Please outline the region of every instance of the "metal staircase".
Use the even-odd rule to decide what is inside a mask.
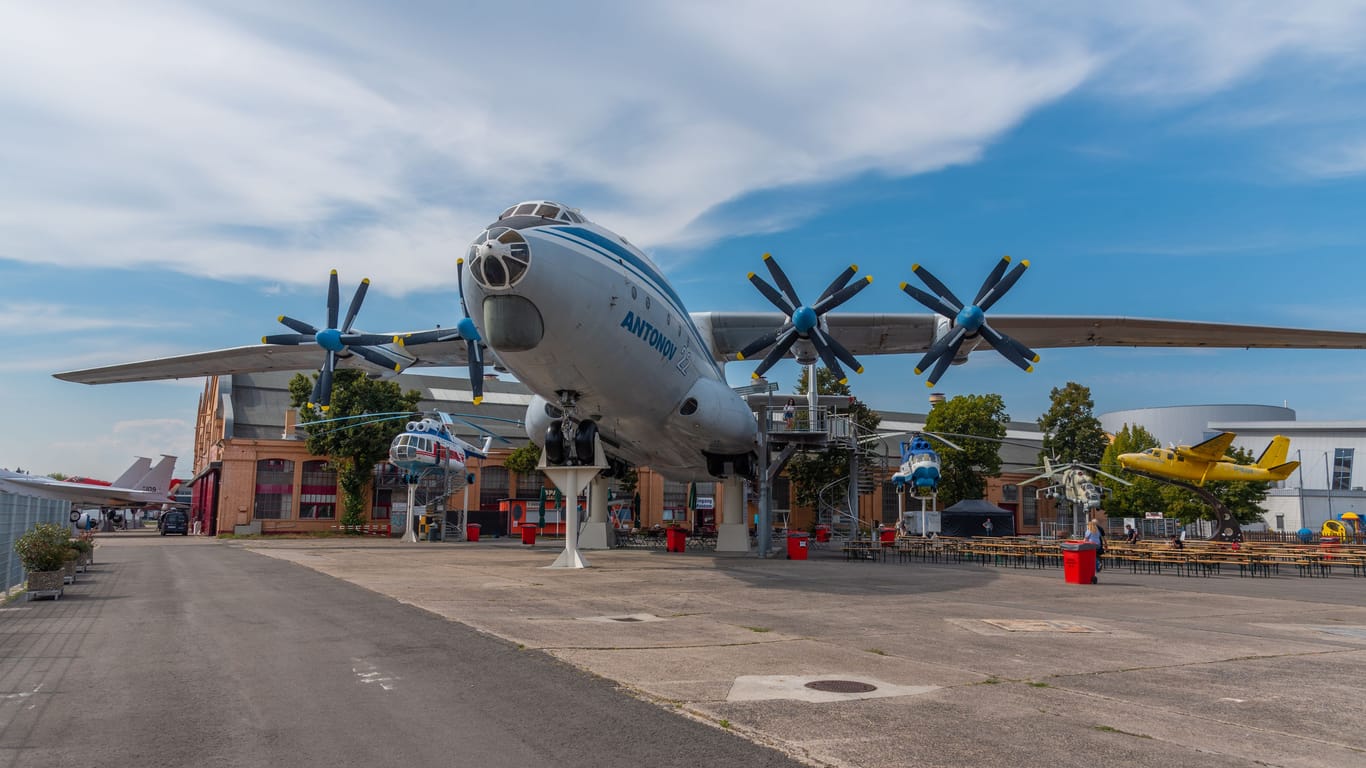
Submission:
[[[868,450],[867,446],[876,442],[876,431],[862,428],[848,414],[832,418],[830,433],[830,444],[851,451],[851,456],[855,486],[858,497],[873,493],[878,488],[882,457]],[[818,491],[816,516],[818,523],[828,525],[836,532],[851,538],[858,536],[857,525],[859,518],[857,508],[851,508],[849,496],[849,475],[847,474],[824,486]]]

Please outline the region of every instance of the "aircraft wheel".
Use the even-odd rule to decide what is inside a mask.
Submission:
[[[595,440],[598,434],[598,430],[595,423],[590,420],[583,420],[578,426],[574,440],[575,457],[580,465],[593,465],[595,461]]]
[[[544,448],[547,464],[554,465],[563,465],[566,458],[566,449],[564,437],[561,428],[561,421],[552,421],[546,431]]]

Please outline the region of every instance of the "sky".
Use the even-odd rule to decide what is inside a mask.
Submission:
[[[960,294],[972,294],[1003,253],[1033,266],[992,313],[1118,315],[1366,331],[1366,2],[788,2],[366,2],[84,2],[0,4],[0,330],[0,467],[113,478],[138,455],[178,454],[186,476],[202,380],[91,386],[53,380],[58,371],[255,343],[283,313],[321,324],[329,269],[339,269],[344,302],[363,276],[373,281],[357,326],[387,332],[452,324],[459,318],[455,260],[506,205],[535,198],[562,201],[642,247],[662,267],[691,311],[766,311],[771,307],[744,278],[771,251],[804,296],[815,296],[850,262],[875,282],[841,309],[853,312],[922,312],[898,287],[920,262]],[[1307,419],[1366,419],[1366,353],[1345,351],[1047,349],[1032,375],[986,351],[948,372],[937,392],[1002,394],[1011,418],[1034,421],[1048,406],[1050,389],[1074,380],[1091,388],[1097,411],[1197,403],[1286,404]],[[910,357],[867,357],[852,391],[875,408],[924,412],[927,391]],[[797,366],[783,362],[768,377],[788,390]],[[752,366],[727,366],[733,384],[747,382]]]

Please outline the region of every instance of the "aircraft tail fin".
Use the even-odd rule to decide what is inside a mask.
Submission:
[[[1258,459],[1255,466],[1259,468],[1268,470],[1285,464],[1288,454],[1289,438],[1281,435],[1273,436],[1270,443]]]
[[[169,495],[170,483],[177,457],[164,454],[159,462],[138,481],[134,487],[138,490],[151,492],[161,495]]]
[[[1286,480],[1299,466],[1301,462],[1295,461],[1290,461],[1274,466],[1265,468],[1270,476],[1277,481]]]
[[[152,465],[151,458],[137,457],[131,466],[126,470],[115,480],[110,484],[114,487],[125,488],[135,488],[137,482],[147,475]]]

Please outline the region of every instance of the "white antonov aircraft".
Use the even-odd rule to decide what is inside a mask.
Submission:
[[[88,483],[70,482],[0,470],[0,489],[36,496],[65,500],[78,505],[108,507],[123,507],[168,504],[171,480],[176,460],[175,456],[164,455],[154,467],[149,459],[140,457],[117,479],[109,486]]]
[[[752,273],[749,279],[780,312],[689,312],[656,265],[627,239],[585,219],[578,211],[553,202],[535,201],[509,207],[473,242],[458,271],[463,317],[455,328],[368,335],[351,329],[367,284],[362,282],[340,326],[336,272],[331,275],[327,327],[320,329],[285,316],[279,320],[297,333],[266,337],[264,344],[56,374],[59,379],[90,384],[316,368],[320,351],[326,354],[313,401],[325,406],[334,365],[358,366],[377,376],[389,376],[410,367],[468,365],[475,402],[481,398],[485,353],[535,393],[525,420],[530,438],[544,446],[549,464],[593,464],[595,434],[614,470],[629,464],[647,466],[677,481],[749,474],[754,471],[759,428],[752,410],[726,382],[721,366],[769,350],[755,372],[756,378],[788,353],[805,365],[819,360],[843,378],[841,363],[861,372],[856,355],[924,353],[915,370],[932,367],[929,384],[985,343],[1026,370],[1037,359],[1034,349],[1090,346],[1366,348],[1366,333],[1095,316],[993,316],[989,325],[984,314],[1017,281],[1029,263],[999,262],[971,303],[962,301],[918,264],[911,268],[932,293],[902,283],[902,290],[935,314],[829,312],[867,286],[871,278],[850,282],[857,267],[848,268],[812,303],[803,302],[775,260],[763,259],[778,288]]]

